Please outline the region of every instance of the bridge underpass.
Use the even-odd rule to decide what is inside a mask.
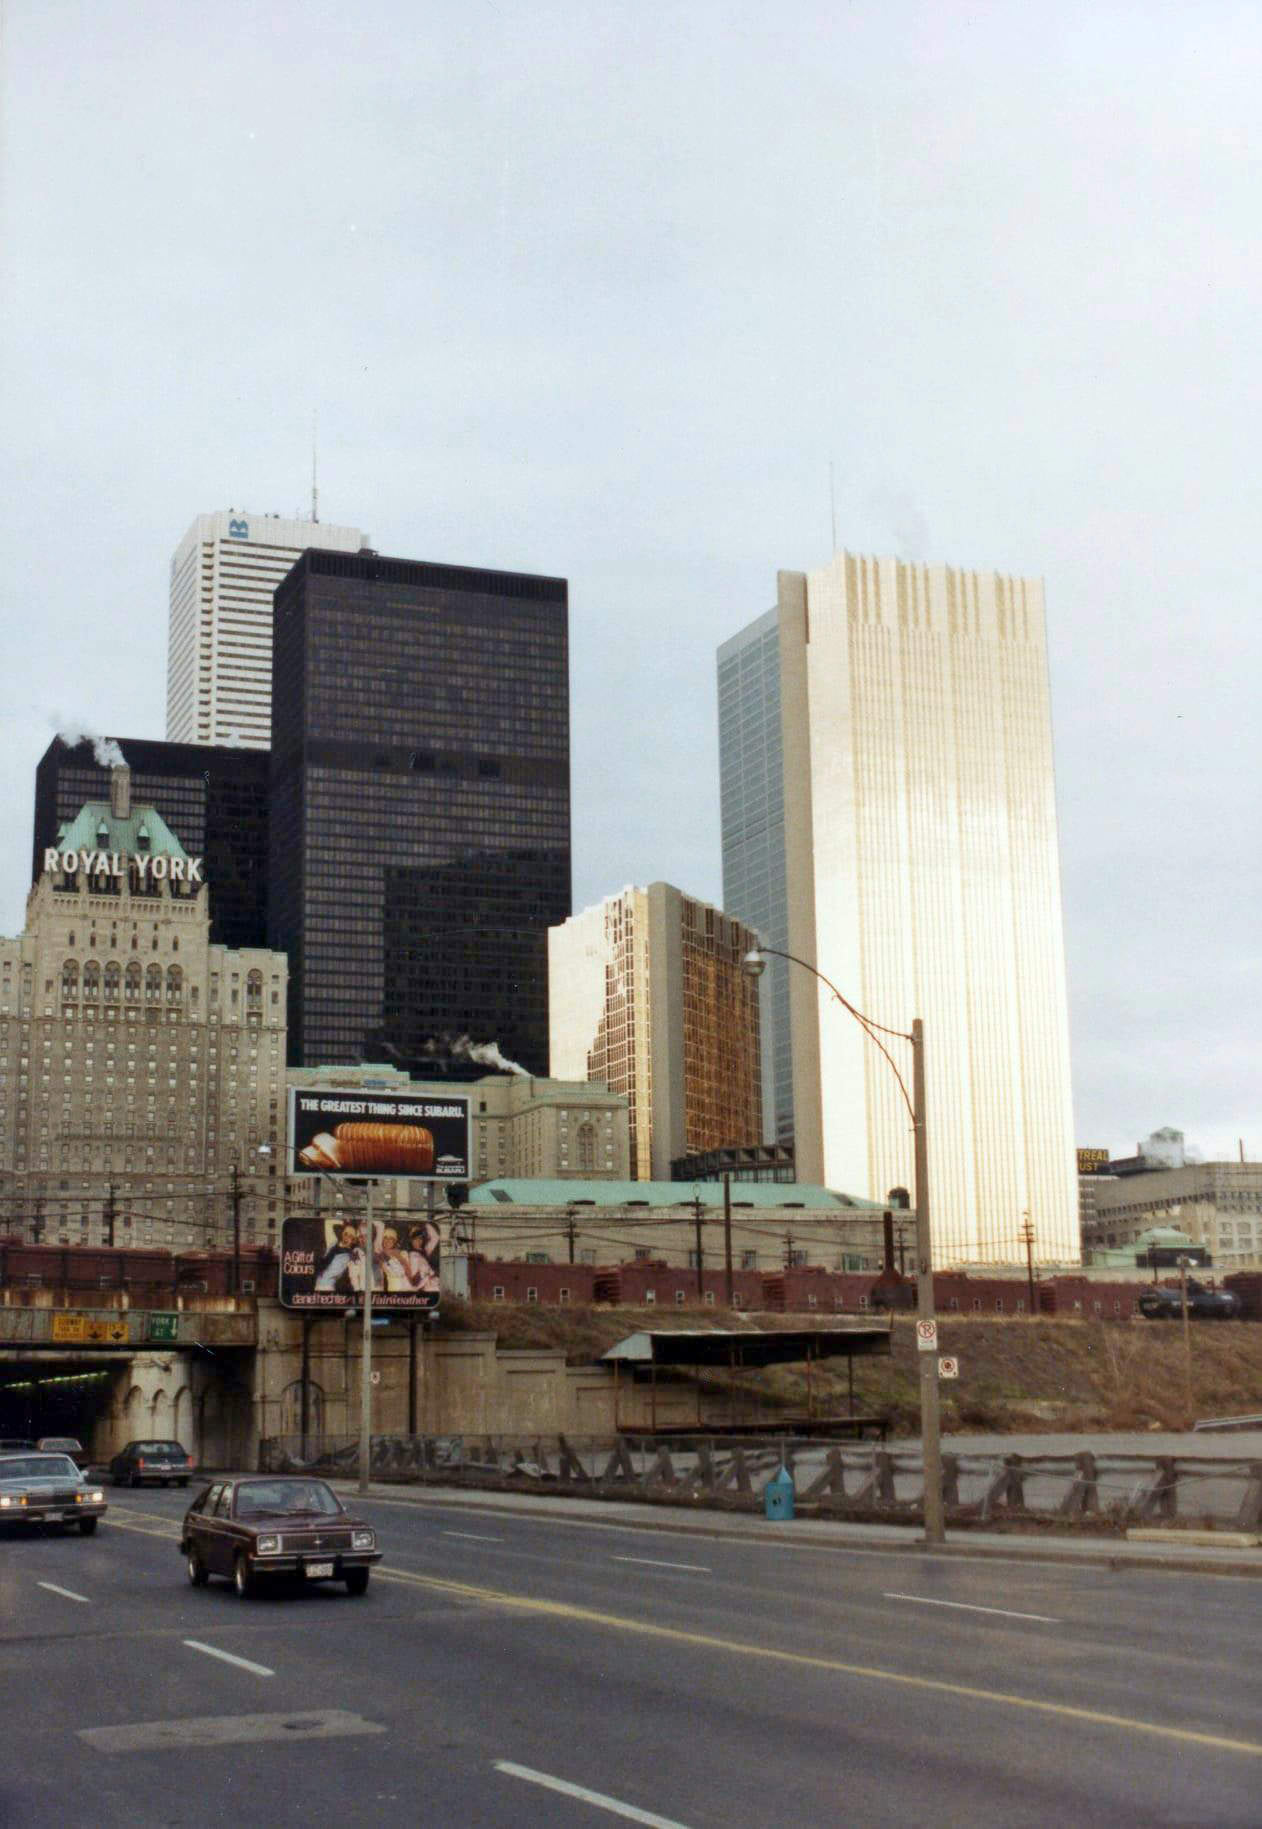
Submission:
[[[134,1312],[73,1312],[0,1308],[0,1437],[37,1439],[44,1435],[72,1435],[83,1443],[93,1465],[102,1466],[131,1439],[177,1439],[194,1455],[199,1467],[222,1468],[244,1465],[251,1444],[254,1316],[211,1317],[212,1322],[248,1322],[248,1342],[208,1344],[199,1334],[228,1331],[221,1325],[204,1330],[194,1314],[171,1316],[186,1338],[141,1346],[128,1339],[147,1318]],[[92,1344],[66,1345],[50,1336],[78,1324]]]

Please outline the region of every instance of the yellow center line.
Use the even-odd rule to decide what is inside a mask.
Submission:
[[[1058,1718],[1249,1756],[1262,1757],[1262,1744],[1086,1708],[911,1674],[660,1625],[561,1602],[531,1598],[392,1568],[376,1571],[376,1579],[411,1585],[482,1605],[504,1608],[706,1649],[889,1684],[930,1693],[1049,1715]]]

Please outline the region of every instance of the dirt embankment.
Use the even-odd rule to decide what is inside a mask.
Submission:
[[[1194,1321],[1191,1326],[1191,1380],[1189,1386],[1181,1325],[1143,1321],[1124,1323],[1055,1319],[939,1317],[939,1351],[959,1359],[960,1377],[941,1384],[942,1426],[947,1432],[1178,1430],[1200,1417],[1262,1412],[1262,1324]],[[503,1348],[562,1349],[571,1363],[590,1363],[615,1342],[638,1329],[710,1326],[805,1328],[828,1320],[814,1315],[729,1316],[713,1309],[658,1311],[639,1309],[561,1309],[452,1302],[444,1304],[442,1330],[495,1332]],[[888,1414],[895,1435],[919,1431],[918,1368],[912,1317],[895,1320],[892,1358],[856,1359],[853,1372],[856,1410]],[[740,1414],[806,1411],[807,1383],[804,1367],[783,1367],[738,1377]],[[813,1409],[817,1414],[844,1413],[847,1401],[846,1362],[811,1371]],[[706,1375],[705,1386],[716,1399],[727,1390],[727,1379]]]

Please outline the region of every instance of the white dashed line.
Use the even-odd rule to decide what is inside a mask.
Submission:
[[[703,1565],[695,1565],[678,1562],[627,1556],[614,1556],[610,1559],[615,1561],[646,1566],[694,1572],[711,1573],[711,1569]]]
[[[885,1592],[883,1597],[887,1599],[975,1612],[1009,1618],[1046,1623],[1061,1623],[1057,1618],[1029,1613],[900,1593]]]
[[[496,1543],[504,1541],[497,1537],[444,1529],[441,1534],[452,1537],[481,1542]]]
[[[685,1829],[685,1825],[676,1820],[643,1810],[622,1801],[559,1778],[507,1761],[494,1761],[494,1769],[508,1776],[517,1778],[581,1801],[627,1820],[656,1829]]]
[[[36,1585],[50,1592],[79,1603],[86,1604],[91,1604],[89,1598],[78,1593],[49,1582],[40,1581]]]
[[[271,1677],[276,1673],[269,1668],[195,1640],[184,1640],[185,1645],[200,1652],[263,1677]]]

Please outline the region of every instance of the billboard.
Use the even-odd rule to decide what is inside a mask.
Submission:
[[[290,1175],[312,1174],[330,1177],[395,1178],[453,1183],[470,1180],[470,1098],[463,1094],[327,1089],[315,1091],[289,1089],[289,1129]]]
[[[1104,1172],[1111,1158],[1108,1150],[1100,1148],[1078,1148],[1077,1153],[1078,1175],[1089,1175]]]
[[[282,1226],[279,1298],[283,1306],[309,1312],[336,1312],[360,1306],[368,1262],[366,1217],[344,1212],[338,1215],[286,1218]],[[427,1217],[402,1215],[373,1218],[371,1261],[373,1311],[433,1310],[438,1306],[440,1291],[439,1228]]]

